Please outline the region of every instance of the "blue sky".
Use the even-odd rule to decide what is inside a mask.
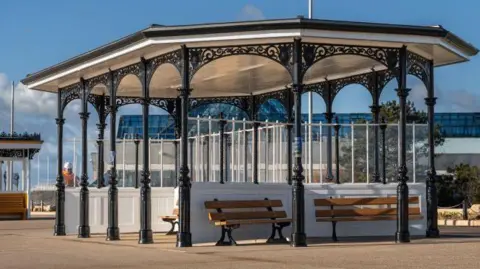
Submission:
[[[190,0],[165,1],[153,0],[87,0],[77,1],[55,0],[23,0],[21,1],[3,1],[0,19],[0,35],[2,39],[0,53],[0,131],[8,130],[9,93],[8,86],[12,80],[17,82],[29,73],[34,72],[144,28],[153,23],[170,25],[258,19],[290,18],[308,14],[308,0],[210,0],[206,1]],[[477,46],[480,46],[480,33],[477,28],[480,23],[480,2],[476,0],[453,1],[417,0],[388,1],[376,0],[349,0],[327,1],[315,0],[314,5],[314,18],[341,20],[427,25],[441,25]],[[436,87],[439,100],[438,111],[480,111],[479,87],[477,81],[480,70],[480,59],[474,58],[471,62],[449,67],[443,67],[436,70]],[[17,115],[16,130],[41,131],[46,142],[44,154],[51,154],[51,159],[55,158],[55,98],[47,94],[33,93],[19,86],[17,93]],[[334,107],[337,112],[367,112],[370,100],[367,91],[351,86],[340,93]],[[66,115],[68,123],[66,134],[72,136],[78,132],[79,123],[77,111],[73,103]],[[415,78],[408,81],[413,89],[411,99],[417,102],[420,108],[425,91]],[[393,85],[389,85],[382,101],[394,99]],[[93,127],[97,118],[92,114],[91,121],[91,137],[95,136]],[[321,103],[315,106],[315,112],[323,112],[325,106]],[[141,112],[136,107],[127,112]]]

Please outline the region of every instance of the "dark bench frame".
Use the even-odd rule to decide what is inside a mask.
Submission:
[[[217,241],[216,246],[236,246],[237,244],[232,235],[232,231],[239,228],[241,224],[249,225],[256,224],[267,224],[271,223],[272,227],[272,231],[270,236],[265,243],[272,244],[281,244],[288,243],[287,239],[283,236],[282,232],[283,228],[289,226],[291,223],[291,219],[286,218],[286,211],[274,211],[272,207],[279,207],[283,208],[282,200],[270,200],[266,198],[263,200],[228,200],[220,201],[216,198],[212,201],[206,201],[205,206],[207,210],[216,210],[216,212],[209,212],[209,220],[214,223],[215,226],[221,226],[221,238]],[[243,218],[239,219],[237,218],[216,220],[212,217],[212,213],[233,213],[231,214],[239,213],[244,214],[253,213],[256,212],[264,212],[271,216],[261,216],[261,213],[254,218]],[[232,205],[223,207],[218,206],[216,207],[210,205],[215,202],[231,204],[240,203],[254,203],[265,204],[262,206],[259,205],[255,206],[236,206]],[[267,211],[237,211],[225,212],[221,209],[242,209],[265,208]],[[285,217],[271,217],[272,214],[268,212],[277,212],[281,215],[285,214]],[[279,203],[278,206],[265,205],[266,200],[272,203]],[[226,236],[228,237],[228,241],[224,241]],[[233,222],[233,224],[228,224],[229,222]],[[278,238],[275,237],[278,232]]]
[[[161,216],[162,221],[167,222],[171,224],[171,229],[165,234],[167,235],[171,235],[176,234],[175,229],[175,225],[179,226],[178,225],[178,218],[179,210],[180,209],[177,208],[173,209],[172,215],[168,216]]]
[[[341,209],[342,207],[351,206],[369,206],[373,205],[380,206],[387,206],[396,205],[397,201],[397,197],[356,197],[322,198],[314,199],[315,212],[316,222],[332,222],[332,241],[337,242],[338,240],[336,230],[337,222],[350,221],[374,221],[397,220],[397,209],[389,207],[390,208],[368,209],[357,209]],[[416,220],[422,219],[421,211],[419,206],[420,200],[418,196],[411,196],[408,200],[409,204],[419,204],[414,207],[409,207],[409,219]],[[330,209],[317,209],[317,207],[330,207]],[[331,212],[329,216],[323,216],[327,211]]]

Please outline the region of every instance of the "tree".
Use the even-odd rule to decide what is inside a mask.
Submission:
[[[406,140],[407,142],[407,166],[409,173],[410,180],[412,180],[413,172],[413,123],[419,125],[415,127],[415,170],[418,181],[425,178],[425,171],[429,168],[425,158],[428,156],[428,129],[426,124],[428,119],[427,113],[423,111],[417,111],[412,101],[407,101],[406,107],[407,121]],[[367,125],[358,125],[354,126],[354,141],[353,145],[354,163],[354,182],[366,182],[367,178],[367,159],[370,176],[370,181],[373,181],[374,167],[374,130],[375,128],[373,124]],[[400,105],[395,101],[389,101],[382,104],[380,115],[388,124],[385,133],[385,137],[386,175],[387,181],[396,181],[398,164],[398,123],[400,112]],[[340,182],[351,182],[352,160],[352,147],[351,143],[345,142],[341,144],[340,160],[339,160],[342,170],[340,178]],[[444,144],[444,138],[438,125],[435,127],[434,140],[434,144],[437,146]],[[379,174],[382,174],[382,159],[383,151],[381,146],[382,132],[378,127],[379,154]],[[355,123],[365,124],[366,120],[360,120]],[[367,127],[368,129],[368,158],[367,155]],[[424,158],[423,164],[419,164],[418,160]],[[351,141],[351,136],[346,139],[342,141]]]

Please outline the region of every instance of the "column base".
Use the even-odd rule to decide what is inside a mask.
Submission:
[[[65,225],[55,225],[54,228],[54,236],[66,236],[66,230]]]
[[[153,242],[153,234],[152,230],[140,230],[139,233],[139,239],[138,243],[141,244],[152,244]]]
[[[176,247],[180,248],[185,247],[192,247],[191,233],[187,232],[178,232],[177,234],[177,238]]]
[[[119,229],[118,227],[108,227],[107,230],[107,235],[106,240],[109,241],[113,241],[120,240]]]
[[[431,238],[438,238],[440,237],[440,233],[438,228],[434,229],[428,229],[426,232],[426,237]]]
[[[292,233],[291,238],[291,246],[294,247],[307,247],[306,236],[306,234],[304,233]]]
[[[88,226],[79,226],[78,231],[78,238],[89,238],[90,236],[90,227]]]
[[[402,232],[396,232],[395,235],[395,242],[398,243],[409,243],[410,241],[410,235],[409,231],[404,231]]]

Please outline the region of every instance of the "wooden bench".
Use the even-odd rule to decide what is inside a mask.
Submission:
[[[317,222],[332,222],[332,237],[333,241],[338,241],[336,233],[336,226],[337,222],[368,221],[397,220],[397,210],[396,206],[397,202],[397,197],[367,197],[355,198],[351,197],[343,198],[334,198],[330,197],[325,199],[314,199],[314,203],[315,207],[324,207],[321,209],[316,209],[315,214]],[[423,219],[419,205],[419,196],[415,197],[409,197],[409,219],[414,220]],[[414,206],[410,205],[412,204],[417,204]]]
[[[23,221],[27,218],[27,195],[24,193],[0,193],[0,215],[19,215]]]
[[[291,219],[287,218],[287,213],[283,210],[273,210],[274,207],[281,208],[283,205],[281,200],[270,200],[266,198],[263,200],[232,200],[220,201],[216,199],[212,201],[207,201],[204,203],[207,210],[216,210],[208,214],[209,220],[216,226],[221,226],[221,237],[216,244],[217,246],[238,245],[232,236],[232,231],[238,228],[242,225],[267,224],[272,224],[272,232],[266,243],[288,243],[282,232],[283,228],[290,225]],[[226,234],[228,237],[228,241],[225,241]],[[275,237],[278,231],[278,238]]]
[[[167,222],[171,224],[171,229],[165,234],[168,235],[176,234],[175,230],[174,232],[175,226],[176,225],[178,225],[178,218],[179,212],[178,208],[175,208],[170,216],[161,216],[162,221]]]

